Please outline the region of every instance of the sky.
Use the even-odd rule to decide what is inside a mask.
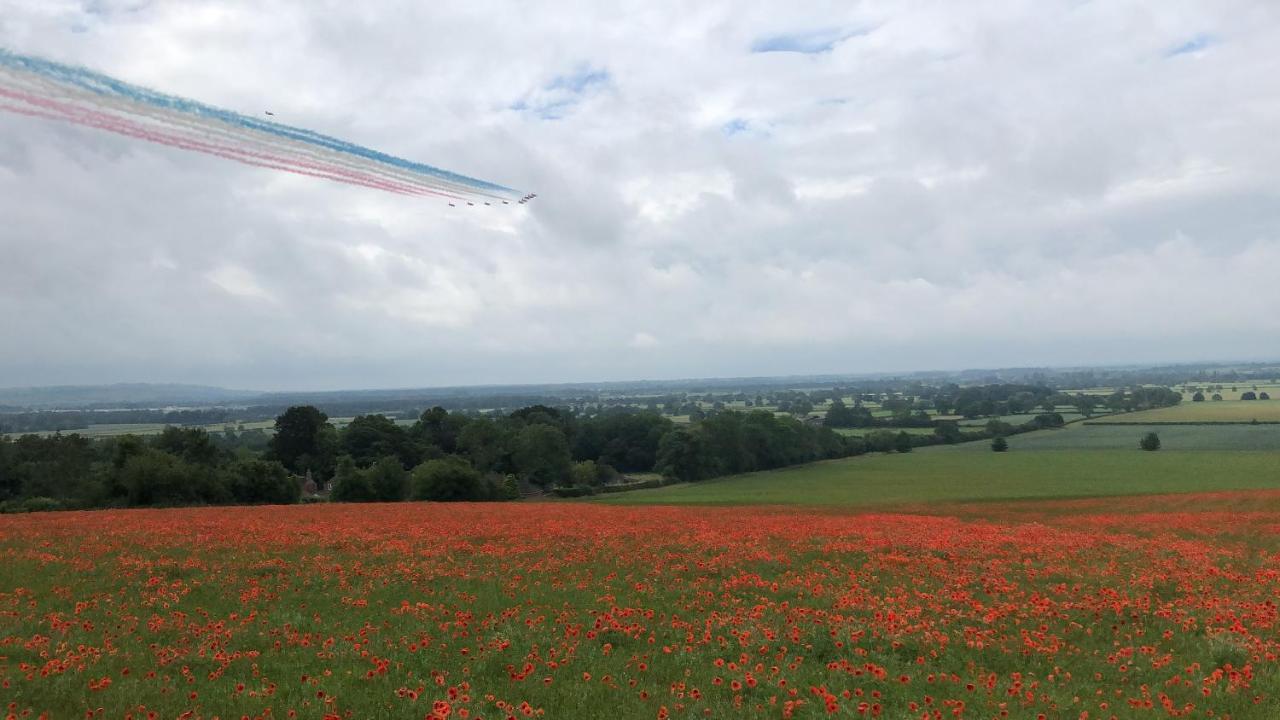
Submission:
[[[0,0],[0,47],[106,73],[140,85],[320,132],[539,195],[526,206],[468,208],[254,168],[84,128],[0,113],[0,386],[130,382],[188,382],[267,390],[364,388],[1280,358],[1280,5],[1270,0],[1206,2],[665,2],[465,2]]]

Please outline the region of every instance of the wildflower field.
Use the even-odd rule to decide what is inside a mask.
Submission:
[[[625,507],[566,503],[333,505],[0,515],[0,712],[19,718],[633,718],[770,717],[995,718],[1271,718],[1279,716],[1280,491],[1255,490],[1213,494],[903,507],[892,512],[769,507]]]

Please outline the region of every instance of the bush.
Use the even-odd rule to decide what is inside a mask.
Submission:
[[[991,449],[996,452],[1004,452],[1008,450],[1009,446],[1007,440],[1003,437],[995,437],[991,443]]]
[[[596,488],[589,486],[573,486],[565,487],[561,486],[552,488],[552,492],[555,496],[567,498],[588,496],[596,493]]]
[[[1196,391],[1192,397],[1192,402],[1201,402],[1205,401],[1204,393],[1200,391]]]
[[[484,500],[488,495],[480,473],[476,470],[463,458],[456,456],[448,456],[442,459],[430,460],[417,466],[412,472],[413,497],[417,500],[449,501]]]
[[[278,461],[238,461],[233,465],[229,474],[229,483],[230,491],[235,501],[242,503],[292,504],[298,502],[301,494],[301,486]]]
[[[11,500],[0,504],[0,514],[23,513],[56,511],[65,509],[64,504],[57,499],[46,497],[32,497],[19,500]]]
[[[1145,451],[1155,451],[1160,449],[1161,443],[1158,435],[1154,432],[1149,432],[1143,436],[1139,443],[1139,447]]]
[[[342,456],[338,462],[330,494],[331,500],[339,502],[369,502],[375,500],[375,491],[366,473],[358,470],[350,456]]]
[[[1258,400],[1267,400],[1271,399],[1269,393],[1265,391],[1258,393]]]
[[[1239,400],[1246,401],[1253,401],[1258,399],[1257,394],[1252,391],[1247,391],[1242,393]]]

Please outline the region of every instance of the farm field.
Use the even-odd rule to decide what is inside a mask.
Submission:
[[[611,507],[591,504],[344,505],[117,511],[0,517],[0,685],[14,717],[654,718],[749,717],[1022,718],[1271,717],[1280,693],[1275,597],[1280,574],[1280,492],[1261,491],[1138,499],[983,505],[984,520],[964,506],[934,505],[930,514],[837,512],[794,508]]]
[[[1116,415],[1112,417],[1105,418],[1104,422],[1143,423],[1199,422],[1249,422],[1254,419],[1260,422],[1280,422],[1280,400],[1225,401],[1183,402],[1175,406]]]
[[[1219,424],[1184,425],[1093,425],[1086,423],[1074,423],[1063,428],[1014,435],[1008,438],[1011,451],[1070,450],[1135,450],[1139,439],[1148,431],[1157,432],[1162,444],[1162,452],[1214,450],[1253,450],[1280,451],[1280,425],[1241,425]],[[989,442],[975,442],[955,446],[957,450],[990,453]]]
[[[600,496],[596,502],[615,504],[779,504],[795,502],[820,506],[868,507],[941,501],[1002,500],[1188,492],[1207,488],[1226,489],[1280,488],[1280,451],[1252,451],[1142,452],[1136,448],[1138,435],[1132,436],[1133,449],[1111,450],[1048,449],[1032,452],[993,453],[986,442],[918,449],[909,454],[876,454],[679,485]]]

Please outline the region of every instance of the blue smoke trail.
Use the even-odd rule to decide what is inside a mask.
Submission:
[[[0,47],[0,66],[40,76],[104,96],[115,97],[161,109],[184,113],[196,117],[217,120],[246,130],[265,133],[289,140],[297,141],[441,180],[515,198],[520,193],[511,188],[398,157],[312,131],[250,117],[184,98],[169,95],[131,84],[91,70],[15,53]]]

